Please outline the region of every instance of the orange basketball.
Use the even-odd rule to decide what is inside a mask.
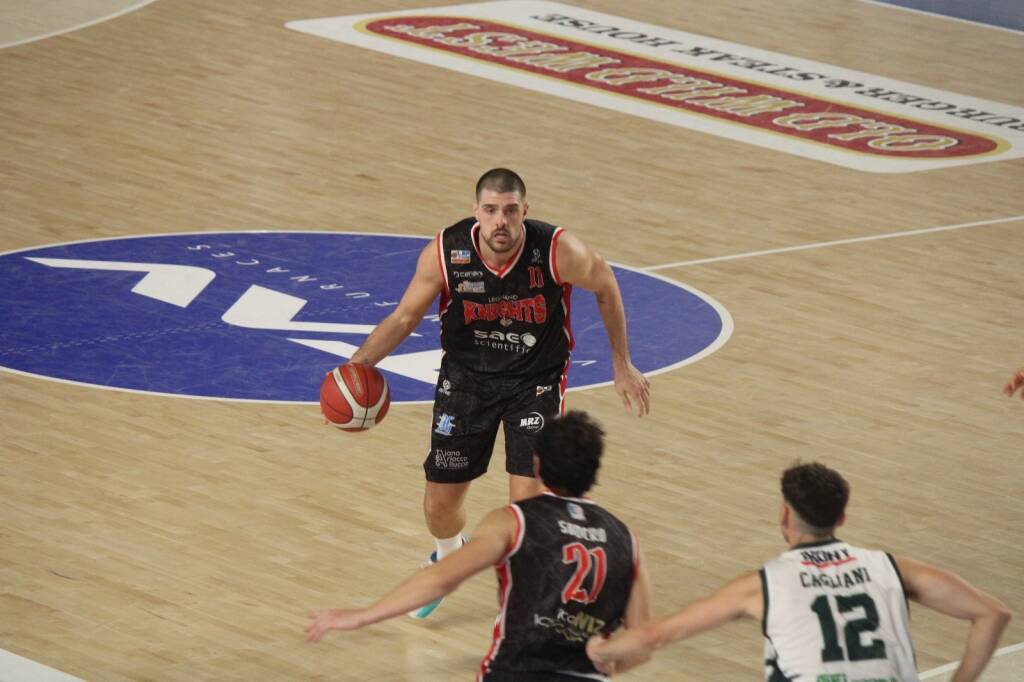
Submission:
[[[365,431],[381,422],[386,415],[390,405],[390,394],[389,387],[382,373],[371,365],[346,363],[328,372],[321,386],[320,395],[321,410],[326,419],[338,428],[347,431],[354,432]]]

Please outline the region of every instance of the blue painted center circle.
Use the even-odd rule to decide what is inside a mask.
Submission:
[[[371,326],[380,322],[397,304],[428,238],[358,233],[281,231],[174,234],[95,240],[48,246],[0,254],[0,368],[65,381],[135,391],[206,398],[315,403],[324,373],[346,358],[321,349],[325,341],[360,346]],[[663,371],[697,359],[724,344],[733,328],[728,314],[716,301],[682,284],[636,270],[614,266],[627,312],[631,353],[635,365],[646,374]],[[569,374],[570,389],[605,384],[613,379],[610,349],[593,294],[577,288],[572,293],[571,322],[576,342]],[[434,384],[399,372],[386,371],[394,402],[432,401]],[[436,306],[393,355],[440,349]]]

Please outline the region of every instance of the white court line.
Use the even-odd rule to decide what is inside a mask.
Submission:
[[[928,228],[876,235],[793,246],[722,256],[650,266],[637,269],[645,271],[649,271],[739,259],[757,256],[821,248],[832,246],[933,233],[1024,220],[1024,215]]]
[[[921,673],[919,677],[922,680],[933,678],[941,674],[955,670],[960,665],[960,661],[956,661]],[[994,652],[993,658],[999,656],[1024,650],[1024,642],[1001,648]]]
[[[84,682],[81,679],[4,650],[0,648],[0,681],[5,682]]]
[[[929,11],[892,4],[876,0],[860,0],[863,2],[891,9],[896,9],[923,15],[938,19],[953,21],[970,24],[975,26],[1021,34],[1022,31],[1008,27],[976,21],[939,13],[938,11]]]
[[[77,25],[40,35],[31,37],[6,44],[0,44],[0,49],[8,48],[76,31],[100,23],[117,18],[123,15],[141,8],[157,0],[139,0],[139,1],[121,10]]]

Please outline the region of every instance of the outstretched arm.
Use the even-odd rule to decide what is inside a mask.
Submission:
[[[1004,394],[1010,397],[1020,388],[1024,387],[1024,367],[1022,367],[1013,374],[1003,389]],[[1020,399],[1024,399],[1024,390],[1021,390]]]
[[[349,360],[354,363],[374,365],[389,354],[419,325],[430,306],[440,293],[444,285],[438,262],[437,242],[435,238],[420,253],[415,271],[397,307],[373,331]]]
[[[947,615],[972,621],[964,656],[951,682],[970,682],[977,680],[990,659],[1011,617],[1009,610],[1000,601],[976,588],[954,574],[905,557],[897,557],[896,561],[910,598],[928,607]]]
[[[759,578],[756,573],[735,579],[710,596],[695,601],[674,615],[655,619],[642,627],[622,631],[608,639],[593,638],[588,642],[587,653],[598,669],[610,674],[621,671],[616,662],[649,656],[653,651],[675,641],[688,638],[743,616],[760,618],[763,613],[762,592]]]
[[[636,401],[638,416],[649,414],[650,405],[649,380],[632,364],[628,347],[626,320],[621,293],[612,269],[602,257],[569,232],[559,234],[555,267],[561,281],[582,287],[595,293],[598,307],[607,333],[612,352],[615,390],[619,395],[627,409],[632,409],[632,402]]]
[[[498,562],[507,550],[515,531],[516,523],[508,507],[490,512],[475,530],[469,543],[437,563],[420,570],[371,606],[359,609],[330,609],[310,614],[311,620],[306,627],[306,641],[317,642],[330,630],[353,630],[406,613],[454,591],[463,581]]]

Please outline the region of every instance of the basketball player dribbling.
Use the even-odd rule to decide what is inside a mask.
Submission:
[[[526,188],[521,178],[510,170],[499,168],[486,172],[477,182],[473,215],[444,230],[421,253],[414,274],[396,309],[384,319],[351,358],[351,362],[374,365],[390,353],[418,326],[433,301],[440,296],[441,341],[444,355],[436,388],[430,448],[424,463],[426,479],[423,514],[436,546],[427,563],[439,560],[463,545],[464,501],[472,480],[486,473],[499,425],[503,425],[510,501],[533,497],[540,487],[533,476],[531,460],[535,441],[549,420],[562,413],[569,360],[573,342],[569,319],[570,292],[575,285],[594,292],[612,351],[615,389],[629,410],[635,403],[639,416],[649,413],[649,382],[630,361],[622,299],[613,271],[599,255],[562,228],[527,218]],[[439,600],[409,615],[425,618],[438,606]]]

